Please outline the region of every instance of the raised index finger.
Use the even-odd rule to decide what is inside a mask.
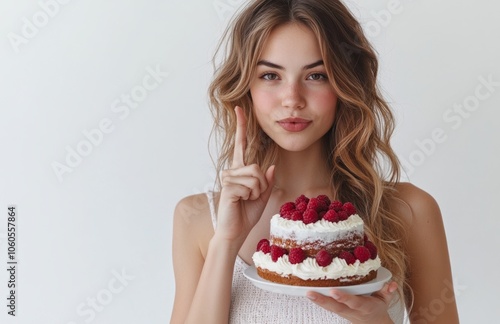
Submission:
[[[236,127],[235,142],[233,156],[232,164],[232,168],[236,168],[245,166],[244,157],[246,146],[246,118],[243,111],[241,107],[237,106],[235,107],[236,121]]]

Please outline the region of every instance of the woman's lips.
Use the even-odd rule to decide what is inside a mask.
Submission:
[[[311,123],[311,121],[309,120],[304,119],[300,118],[288,118],[280,120],[279,119],[278,123],[281,127],[287,131],[292,132],[299,132],[303,130],[308,127]]]

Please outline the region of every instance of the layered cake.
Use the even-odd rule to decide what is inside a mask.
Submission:
[[[270,281],[289,285],[327,287],[360,284],[374,279],[381,264],[375,245],[370,241],[364,233],[364,222],[357,213],[355,207],[350,202],[342,203],[338,201],[331,202],[327,196],[323,195],[311,198],[302,195],[293,202],[288,202],[282,205],[279,213],[272,217],[270,225],[270,240],[264,239],[260,240],[257,246],[257,250],[252,257],[259,276]]]

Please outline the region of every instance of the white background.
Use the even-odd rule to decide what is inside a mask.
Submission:
[[[206,90],[212,73],[210,61],[220,34],[241,0],[141,1],[24,1],[0,2],[0,263],[0,322],[5,323],[167,323],[170,317],[174,288],[171,254],[172,215],[175,204],[183,196],[201,192],[211,187],[215,175],[207,148],[211,121],[207,106]],[[363,23],[380,56],[380,83],[397,116],[398,126],[393,143],[400,158],[406,160],[408,179],[432,194],[440,202],[446,227],[460,314],[463,323],[490,323],[496,314],[499,259],[498,210],[500,157],[498,152],[500,89],[499,4],[491,1],[370,0],[350,0],[349,5]],[[18,218],[17,313],[15,318],[7,315],[7,206],[17,204]],[[66,165],[67,151],[79,148],[87,154],[58,178],[53,168],[54,164]],[[91,132],[107,121],[108,132],[94,138],[95,145],[86,146],[84,132]],[[155,89],[141,90],[143,79],[149,75],[148,69],[160,70]],[[142,101],[125,116],[121,96],[131,94]],[[493,80],[490,90],[482,85],[480,78]],[[472,112],[455,110],[457,105],[467,105]],[[432,307],[438,312],[441,301],[437,300]],[[431,140],[433,132],[440,135]]]

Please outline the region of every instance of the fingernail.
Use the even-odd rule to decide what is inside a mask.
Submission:
[[[335,291],[331,291],[330,293],[331,297],[334,297],[332,298],[336,299],[340,298],[340,296],[338,292],[334,290]]]
[[[317,297],[316,296],[311,294],[307,294],[306,297],[311,300],[313,301],[317,299]]]
[[[389,291],[391,293],[392,293],[397,290],[397,286],[393,285],[389,286],[388,292]]]

